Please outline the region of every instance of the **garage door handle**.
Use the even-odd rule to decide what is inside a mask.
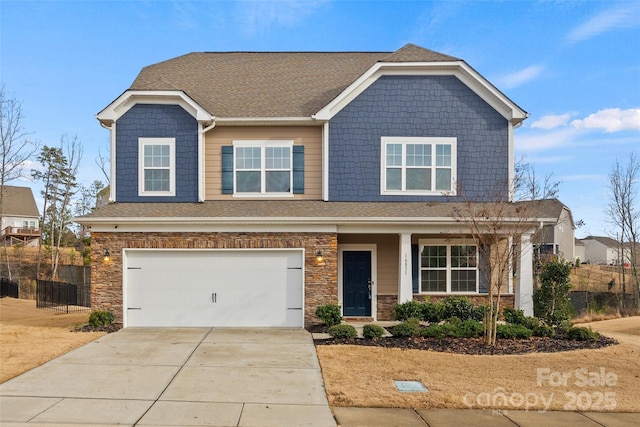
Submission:
[[[211,297],[212,299],[212,303],[216,303],[217,301],[217,293],[212,293]]]
[[[140,307],[128,307],[127,310],[142,310],[142,308]]]

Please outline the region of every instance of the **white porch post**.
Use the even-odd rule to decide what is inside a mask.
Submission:
[[[399,267],[398,290],[398,303],[401,303],[411,301],[413,297],[412,272],[411,240],[411,233],[400,233]]]
[[[518,264],[518,268],[517,285],[515,291],[515,308],[523,311],[525,316],[533,316],[533,256],[533,248],[531,240],[531,235],[526,234],[521,237],[520,248],[520,258]]]

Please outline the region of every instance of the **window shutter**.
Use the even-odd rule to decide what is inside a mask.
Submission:
[[[293,194],[304,194],[304,146],[300,145],[295,145],[292,147],[293,157]]]
[[[489,291],[489,286],[490,284],[488,278],[485,273],[491,270],[488,267],[489,259],[486,259],[491,257],[491,247],[489,246],[483,245],[478,247],[479,255],[478,265],[479,283],[479,293],[487,294]]]
[[[222,146],[222,194],[233,194],[233,146]]]
[[[413,293],[419,293],[419,245],[415,244],[411,244],[412,268],[412,277]]]

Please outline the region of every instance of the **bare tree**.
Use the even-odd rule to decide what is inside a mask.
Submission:
[[[108,157],[102,153],[102,149],[99,149],[99,151],[95,161],[96,164],[104,176],[108,186],[110,182],[110,178],[109,167],[110,161]]]
[[[523,249],[520,244],[522,236],[535,230],[535,223],[532,219],[535,215],[535,202],[514,203],[500,196],[501,192],[490,201],[481,203],[466,199],[462,204],[455,207],[453,214],[457,221],[465,225],[478,250],[479,260],[478,267],[481,274],[481,280],[485,282],[487,288],[488,308],[484,321],[485,339],[485,344],[491,346],[495,345],[497,323],[501,309],[501,296],[509,288],[509,281],[513,274],[514,268],[514,262],[520,255]]]
[[[631,268],[632,280],[632,292],[634,299],[634,305],[636,309],[640,308],[639,296],[640,292],[640,283],[638,271],[638,266],[640,227],[640,179],[640,162],[633,151],[629,156],[629,161],[625,167],[617,161],[609,175],[609,202],[606,209],[608,220],[615,228],[615,234],[621,244],[619,251],[619,256],[622,260],[620,267],[622,274],[621,280],[622,292],[622,303],[624,309],[626,289],[626,277],[624,264],[628,262]]]
[[[555,179],[553,171],[541,177],[536,173],[535,166],[527,162],[524,156],[516,161],[515,168],[515,174],[513,186],[515,195],[515,200],[521,201],[526,200],[536,200],[556,198],[559,192],[559,187],[563,181]]]
[[[0,155],[0,218],[3,218],[3,212],[5,185],[18,178],[23,177],[27,162],[37,149],[37,145],[29,138],[29,134],[22,124],[23,120],[22,107],[19,101],[6,95],[4,86],[0,86],[0,142],[2,145]],[[12,276],[10,261],[6,239],[4,242],[8,275],[11,281]]]
[[[36,144],[29,138],[29,134],[23,126],[23,116],[21,103],[17,99],[8,97],[5,92],[4,85],[0,89],[0,136],[2,147],[0,162],[1,171],[0,176],[0,186],[4,187],[8,183],[16,179],[24,176],[24,172],[28,161],[38,148]],[[1,192],[0,194],[0,214],[2,205]]]

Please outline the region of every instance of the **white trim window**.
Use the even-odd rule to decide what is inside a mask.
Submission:
[[[442,242],[421,242],[419,247],[420,293],[479,293],[479,273],[478,266],[479,260],[477,246],[473,244],[459,243],[454,244]]]
[[[175,196],[175,138],[139,138],[139,196]]]
[[[453,137],[442,138],[434,137],[381,137],[381,195],[404,195],[408,194],[427,195],[455,195],[457,145],[457,138]]]
[[[293,195],[293,168],[292,153],[293,141],[233,141],[234,153],[234,194],[239,195]]]

